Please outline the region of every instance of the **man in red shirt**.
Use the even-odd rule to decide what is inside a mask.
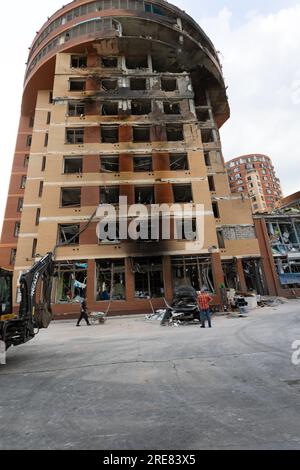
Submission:
[[[207,290],[204,288],[202,288],[201,291],[198,296],[198,303],[200,311],[201,328],[205,328],[206,326],[206,319],[208,320],[208,324],[210,329],[212,327],[210,310],[209,303],[213,300],[211,296],[205,292]]]

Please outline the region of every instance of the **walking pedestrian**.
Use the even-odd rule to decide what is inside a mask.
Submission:
[[[87,324],[87,326],[91,326],[88,315],[87,310],[87,305],[85,300],[83,300],[81,304],[80,312],[80,316],[79,318],[76,326],[79,327],[82,320],[85,320]]]
[[[207,293],[206,294],[206,289],[204,286],[198,296],[198,302],[200,313],[201,328],[205,328],[206,326],[206,319],[208,322],[209,328],[212,328],[211,317],[211,315],[209,303],[213,300],[211,296]]]

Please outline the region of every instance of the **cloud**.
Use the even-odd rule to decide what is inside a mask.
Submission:
[[[217,16],[199,19],[200,24],[213,41],[220,54],[231,106],[231,118],[221,130],[224,155],[226,160],[241,154],[253,153],[264,153],[270,156],[273,160],[277,174],[281,180],[284,193],[287,195],[300,189],[299,179],[300,165],[300,149],[298,142],[300,131],[300,57],[299,53],[300,35],[300,4],[294,7],[283,9],[274,14],[263,15],[253,11],[246,15],[244,23],[232,26],[233,13],[226,8],[220,10]]]

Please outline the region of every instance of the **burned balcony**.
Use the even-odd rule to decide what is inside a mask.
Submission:
[[[161,89],[164,91],[169,92],[173,92],[177,90],[177,79],[171,78],[162,78],[161,81]]]
[[[179,115],[181,114],[180,103],[164,102],[163,105],[164,109],[164,113],[168,115]]]
[[[137,204],[150,205],[155,203],[155,195],[154,186],[142,186],[140,187],[136,187],[135,190],[135,203]]]
[[[151,156],[137,156],[133,158],[134,170],[134,172],[148,172],[148,173],[153,171],[152,158]]]
[[[148,69],[148,57],[146,56],[131,56],[127,57],[126,58],[126,65],[127,69],[131,70],[144,69]]]
[[[69,144],[79,144],[79,145],[84,143],[84,129],[82,128],[70,128],[66,130],[66,143]]]
[[[69,102],[68,107],[68,116],[73,117],[81,117],[85,116],[85,103],[81,102]]]
[[[133,127],[133,142],[137,143],[141,143],[150,142],[150,126],[140,126],[138,127]]]
[[[198,121],[203,122],[211,121],[210,120],[210,116],[208,108],[198,108],[196,111],[196,113]]]
[[[118,66],[118,57],[102,57],[101,60],[101,64],[103,68],[117,68]]]
[[[188,158],[186,153],[182,154],[174,154],[170,155],[170,169],[173,171],[188,171],[189,169]]]
[[[174,201],[176,203],[189,203],[193,202],[192,188],[192,184],[175,184],[177,185],[173,185],[173,189]]]
[[[100,204],[108,204],[119,205],[120,189],[119,187],[106,187],[104,188],[100,188]]]
[[[147,80],[144,78],[131,78],[130,81],[130,89],[133,91],[143,91],[147,90]]]
[[[204,143],[210,143],[214,142],[214,134],[212,129],[201,129],[202,141]]]
[[[106,101],[108,102],[104,102],[101,107],[101,112],[103,116],[117,116],[119,112],[119,105],[118,101]]]
[[[170,125],[170,124],[166,126],[167,140],[170,141],[182,141],[184,140],[183,125],[180,124],[176,125]]]
[[[81,205],[81,188],[62,188],[61,193],[61,207],[64,208],[80,207]]]
[[[114,144],[119,142],[119,126],[101,126],[101,139],[102,143],[109,143]]]
[[[76,225],[68,224],[66,225],[59,225],[58,232],[58,243],[61,245],[78,245],[79,243],[79,239],[80,225],[74,224]]]
[[[102,90],[107,91],[114,91],[118,89],[118,80],[116,79],[104,79],[102,80],[101,81],[101,86]]]
[[[100,159],[100,170],[101,172],[112,173],[119,173],[119,157],[117,156],[101,156]]]
[[[152,105],[151,100],[133,100],[131,104],[132,111],[132,115],[146,115],[152,112]]]
[[[86,80],[84,79],[70,79],[69,84],[69,91],[74,92],[81,92],[86,90]]]
[[[83,168],[83,158],[81,157],[65,157],[64,160],[64,174],[82,174]]]

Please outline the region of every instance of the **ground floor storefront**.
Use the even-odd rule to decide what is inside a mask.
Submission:
[[[56,264],[52,295],[53,310],[56,317],[75,316],[79,311],[79,303],[83,297],[87,299],[89,311],[108,311],[110,315],[145,313],[164,306],[172,300],[174,288],[183,285],[191,285],[198,291],[205,286],[213,295],[215,308],[222,304],[222,287],[232,288],[243,291],[255,291],[262,294],[266,294],[267,290],[260,258],[243,259],[235,258],[222,260],[219,253],[167,256],[145,256],[122,258],[88,260],[60,261]]]

